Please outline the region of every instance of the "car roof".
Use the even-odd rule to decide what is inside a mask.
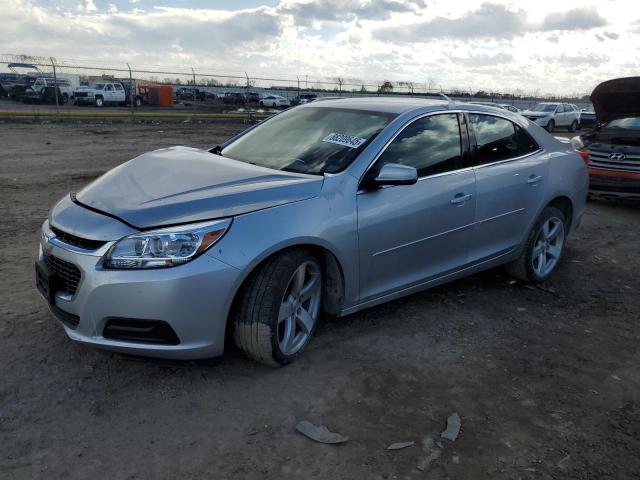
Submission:
[[[450,104],[457,108],[466,104],[455,102],[449,102],[445,100],[423,98],[419,97],[388,97],[368,96],[366,97],[349,97],[323,100],[321,103],[316,103],[306,104],[315,107],[326,108],[342,108],[355,110],[372,111],[399,114],[427,107],[445,107]],[[306,108],[305,104],[301,108]]]

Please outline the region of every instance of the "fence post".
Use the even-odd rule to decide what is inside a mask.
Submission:
[[[193,94],[194,110],[196,107],[196,103],[197,99],[196,94],[196,76],[194,70],[192,66],[193,84],[193,91],[192,89]]]
[[[55,63],[53,57],[50,57],[51,62],[53,70],[54,80],[54,94],[56,106],[56,111],[59,116],[60,111],[59,110],[58,88],[57,79],[57,75]]]
[[[130,66],[128,62],[126,65],[127,65],[129,73],[129,87],[130,103],[131,115],[133,119],[134,113],[134,95],[135,97],[134,87],[132,79],[132,71]]]

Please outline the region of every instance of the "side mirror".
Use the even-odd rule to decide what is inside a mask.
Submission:
[[[418,175],[417,170],[413,167],[398,164],[388,163],[383,165],[378,173],[374,178],[372,182],[374,186],[393,185],[411,185],[416,183],[418,179]]]

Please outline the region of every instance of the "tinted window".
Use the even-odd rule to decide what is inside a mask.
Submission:
[[[391,143],[379,159],[380,165],[387,163],[395,163],[410,166],[416,168],[420,177],[453,170],[460,168],[461,160],[461,150],[460,133],[457,115],[453,114],[441,114],[425,117],[417,120],[405,128]]]
[[[112,85],[106,85],[105,90],[108,91],[112,91],[113,89]]]
[[[123,90],[123,87],[119,84],[115,84],[115,89],[118,90]]]
[[[475,130],[477,144],[478,164],[484,164],[517,157],[538,150],[538,145],[533,139],[524,129],[510,121],[502,118],[488,115],[474,114],[470,114],[469,118]]]

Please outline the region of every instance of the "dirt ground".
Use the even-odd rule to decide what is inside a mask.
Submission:
[[[272,369],[252,363],[233,351],[217,363],[171,364],[124,359],[71,343],[34,289],[33,266],[40,226],[50,206],[65,193],[76,190],[101,173],[146,150],[177,144],[202,147],[214,145],[244,126],[237,124],[204,123],[90,124],[0,124],[0,478],[219,479],[273,479],[306,478],[341,479],[631,479],[640,477],[640,299],[639,290],[640,204],[591,200],[581,228],[571,237],[563,263],[554,278],[540,289],[511,281],[499,268],[341,319],[323,321],[310,348],[299,361],[283,369]],[[348,443],[338,446],[316,444],[294,431],[296,423],[305,419],[351,437]],[[455,443],[438,438],[453,411],[462,417],[462,429]],[[427,454],[422,445],[429,435],[435,440],[434,459],[423,472],[416,467]],[[387,452],[388,444],[414,440],[414,447]]]

